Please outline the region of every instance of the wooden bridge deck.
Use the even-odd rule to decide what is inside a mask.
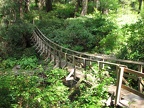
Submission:
[[[121,98],[119,103],[118,104],[119,106],[129,108],[144,108],[144,98],[141,97],[127,90],[122,88],[121,91]],[[112,85],[108,87],[108,92],[112,94],[114,95],[112,96],[116,96],[116,86]]]
[[[80,78],[84,78],[87,76],[81,72],[82,70],[76,68],[78,67],[83,68],[81,69],[85,70],[88,68],[93,71],[92,66],[93,63],[98,64],[98,69],[100,70],[105,67],[104,66],[105,64],[107,65],[114,66],[116,67],[116,71],[115,73],[117,76],[117,81],[116,86],[109,86],[108,92],[109,91],[110,93],[114,93],[114,99],[110,101],[114,101],[115,106],[119,105],[120,106],[131,108],[144,108],[144,95],[143,91],[144,81],[144,73],[142,73],[143,71],[144,62],[140,62],[127,60],[115,59],[117,58],[107,56],[99,55],[92,55],[75,51],[69,49],[64,47],[60,46],[52,41],[42,34],[42,33],[37,27],[36,29],[33,33],[32,40],[35,45],[34,45],[40,54],[40,55],[44,55],[46,56],[46,60],[49,59],[51,59],[55,65],[55,67],[59,67],[62,68],[67,67],[67,69],[70,73],[67,78],[68,79],[74,79],[70,76],[72,76]],[[134,89],[128,89],[125,87],[123,87],[123,78],[125,81],[128,78],[134,79],[133,78],[138,81],[138,84],[137,85],[139,90],[137,91],[132,90]],[[136,72],[136,70],[132,70],[127,67],[127,64],[132,64],[137,66],[138,68]],[[71,65],[68,65],[68,63],[71,63]],[[125,79],[125,75],[128,77]],[[125,74],[126,72],[129,74]],[[127,81],[124,82],[128,83],[127,82]]]

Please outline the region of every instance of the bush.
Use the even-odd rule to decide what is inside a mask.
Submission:
[[[55,16],[59,18],[64,18],[64,19],[72,17],[74,17],[74,6],[71,4],[55,4],[55,6],[56,10],[54,10]]]
[[[29,69],[36,68],[38,65],[38,58],[37,57],[33,55],[31,56],[27,56],[23,55],[22,57],[18,59],[13,57],[14,58],[10,57],[9,58],[2,60],[1,64],[0,62],[0,66],[2,69],[6,69],[10,68],[10,69],[17,65],[18,65],[22,66],[20,67],[24,69]]]
[[[127,37],[127,45],[123,46],[123,48],[121,50],[120,54],[118,55],[120,58],[127,59],[142,61],[144,61],[144,53],[143,55],[144,47],[143,45],[144,41],[143,35],[144,36],[143,30],[144,28],[143,24],[144,22],[142,21],[138,21],[137,23],[129,25],[128,27],[128,25],[123,28],[124,29],[126,30],[125,33]]]
[[[21,58],[18,62],[19,65],[24,69],[29,69],[36,68],[38,64],[38,58],[35,56],[28,56],[30,57],[26,56],[25,56],[21,57]]]
[[[13,68],[17,63],[17,62],[16,58],[8,58],[4,60],[2,60],[2,63],[1,61],[0,66],[2,69]]]
[[[6,51],[2,49],[3,51],[3,53],[7,53],[8,56],[14,56],[14,54],[17,54],[17,56],[21,55],[21,52],[24,48],[29,47],[30,47],[30,37],[33,30],[33,25],[21,20],[19,20],[17,21],[11,25],[8,26],[8,28],[4,27],[1,27],[1,30],[0,35],[1,35],[3,40],[6,41],[7,45],[6,43],[7,46],[5,47]],[[4,58],[6,57],[1,56]]]
[[[115,24],[103,17],[98,14],[94,15],[90,16],[92,17],[86,16],[84,17],[70,18],[64,21],[62,20],[57,19],[53,20],[46,20],[39,23],[39,26],[44,34],[49,38],[55,42],[63,46],[65,46],[71,49],[73,49],[79,51],[92,51],[96,46],[97,48],[95,51],[99,53],[99,52],[103,53],[104,52],[103,50],[99,50],[101,46],[100,45],[100,41],[108,35],[110,35],[114,29],[115,30],[117,27]],[[48,26],[41,26],[41,24],[45,23],[48,22]]]
[[[63,85],[61,79],[65,74],[65,71],[59,69],[53,70],[51,71],[53,72],[46,72],[42,74],[46,74],[44,75],[49,76],[44,79],[42,79],[44,78],[37,75],[40,73],[35,73],[35,75],[31,76],[28,75],[26,76],[21,75],[17,76],[8,74],[3,76],[0,76],[0,97],[1,95],[0,102],[0,107],[4,108],[19,107],[29,107],[33,108],[36,107],[38,108],[55,107],[59,106],[64,107],[68,105],[69,101],[67,97],[66,96],[68,93],[68,88]],[[45,81],[46,84],[46,86],[42,84],[41,85],[41,81]],[[49,79],[49,78],[53,78],[54,79]],[[49,80],[53,80],[52,82]],[[47,84],[46,81],[47,81],[48,81]],[[49,81],[51,83],[48,83]]]

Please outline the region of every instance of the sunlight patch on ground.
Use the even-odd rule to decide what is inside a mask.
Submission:
[[[120,9],[118,14],[117,15],[117,19],[116,20],[119,26],[122,26],[126,24],[130,25],[131,24],[136,23],[141,17],[139,16],[141,15],[136,12],[137,11],[132,11],[131,8],[126,8],[124,9]]]
[[[120,15],[117,19],[118,25],[122,26],[126,24],[129,24],[127,25],[134,23],[136,23],[138,21],[139,17],[139,15],[131,14],[123,14],[125,15]]]

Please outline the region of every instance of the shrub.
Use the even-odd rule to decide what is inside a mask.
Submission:
[[[126,59],[130,59],[134,60],[143,61],[144,59],[143,50],[144,52],[144,47],[142,43],[144,43],[144,41],[143,34],[144,36],[143,29],[144,29],[143,25],[143,21],[138,21],[137,23],[129,25],[130,26],[125,26],[123,29],[127,30],[125,31],[126,33],[124,34],[129,34],[125,36],[127,36],[127,45],[122,47],[120,54],[119,53],[118,57]]]
[[[36,68],[38,64],[38,58],[35,56],[25,56],[21,57],[21,58],[18,62],[19,65],[24,69],[29,69]]]
[[[64,19],[72,17],[74,17],[74,6],[71,4],[62,4],[58,3],[57,5],[56,3],[54,8],[56,9],[52,12],[54,12],[56,17],[60,18],[64,18]]]

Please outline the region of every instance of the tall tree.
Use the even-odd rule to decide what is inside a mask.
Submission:
[[[35,0],[35,6],[38,7],[39,0]]]
[[[45,0],[40,0],[40,4],[39,8],[42,9],[43,9],[43,8],[45,5]]]
[[[19,13],[21,20],[23,17],[23,5],[22,7],[23,0],[19,0]]]
[[[140,13],[142,5],[142,1],[144,0],[138,0],[139,4],[138,13]]]
[[[88,0],[83,0],[82,3],[82,7],[81,16],[85,16],[87,13],[88,4]]]
[[[98,0],[100,1],[99,4],[100,2],[99,12],[100,10],[102,14],[108,14],[109,12],[109,10],[113,10],[117,9],[118,5],[118,0]]]
[[[46,0],[46,11],[48,12],[52,10],[52,0]]]
[[[30,0],[25,0],[25,13],[29,12],[30,10],[29,3],[30,5]]]

